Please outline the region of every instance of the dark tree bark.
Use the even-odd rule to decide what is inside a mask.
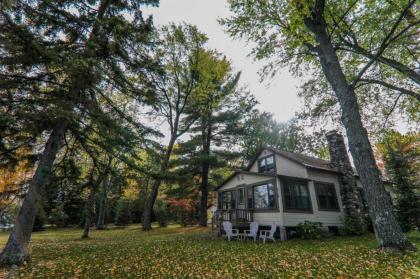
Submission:
[[[91,184],[90,192],[89,195],[88,200],[86,205],[85,216],[84,230],[83,231],[82,238],[88,238],[91,225],[92,218],[93,208],[94,203],[97,190],[97,186],[93,184]]]
[[[28,192],[25,197],[12,231],[10,235],[7,243],[4,249],[0,255],[0,266],[7,266],[15,264],[20,265],[26,261],[30,260],[30,256],[28,248],[32,230],[38,206],[44,192],[44,188],[47,183],[55,160],[66,131],[66,124],[62,122],[55,125],[48,139],[34,175],[29,187]]]
[[[208,193],[208,183],[209,169],[209,165],[208,163],[204,163],[202,167],[202,179],[200,187],[201,195],[200,199],[199,218],[199,225],[203,227],[207,227],[207,217]]]
[[[143,230],[150,230],[152,229],[151,225],[153,208],[155,202],[157,198],[159,188],[161,184],[162,180],[161,176],[156,178],[152,184],[151,191],[149,196],[146,200],[142,218],[143,218]],[[172,153],[176,138],[176,136],[171,136],[171,138],[166,151],[163,159],[161,163],[160,172],[161,175],[164,175],[167,171],[169,163],[170,157]]]
[[[202,164],[201,182],[200,189],[201,193],[199,211],[199,225],[203,227],[207,227],[207,212],[208,200],[209,178],[210,165],[209,161],[211,140],[212,130],[210,117],[211,113],[208,117],[207,121],[203,121],[202,133],[203,149],[203,158],[205,158]]]
[[[326,29],[326,25],[323,17],[324,7],[324,1],[317,0],[311,16],[304,19],[304,23],[314,35],[318,44],[315,48],[323,71],[328,81],[331,85],[335,93],[340,105],[342,114],[341,118],[342,122],[345,127],[351,153],[365,191],[370,213],[372,219],[373,225],[380,247],[401,250],[416,249],[408,240],[401,229],[394,214],[392,205],[386,192],[377,167],[369,140],[367,132],[362,123],[357,98],[354,90],[347,81],[335,50]]]
[[[98,212],[98,219],[96,225],[96,229],[105,229],[105,224],[104,219],[105,221],[105,214],[107,202],[107,197],[110,180],[110,178],[109,174],[106,176],[102,185],[102,190],[99,201]]]

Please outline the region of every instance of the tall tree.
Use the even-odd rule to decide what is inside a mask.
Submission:
[[[199,178],[198,181],[200,194],[199,213],[199,226],[207,226],[207,218],[208,194],[211,188],[212,175],[217,168],[227,167],[229,162],[239,157],[240,153],[234,151],[234,146],[239,136],[243,131],[243,123],[246,116],[251,110],[256,103],[253,97],[236,86],[240,76],[240,74],[232,75],[229,61],[214,51],[205,51],[201,53],[200,65],[198,72],[198,80],[201,86],[198,91],[197,102],[195,106],[198,110],[199,118],[191,128],[189,140],[181,144],[178,153],[182,154],[178,163],[182,163],[184,167],[180,170],[184,172],[188,169],[190,174]]]
[[[103,93],[104,85],[111,84],[114,90],[140,99],[140,93],[127,77],[127,73],[144,69],[147,65],[146,56],[139,51],[149,41],[148,34],[152,30],[151,21],[145,21],[139,8],[141,4],[157,4],[157,1],[132,1],[120,2],[105,0],[82,3],[71,1],[23,1],[2,1],[0,9],[0,88],[3,111],[7,111],[7,128],[1,146],[9,156],[17,146],[21,146],[34,139],[42,138],[45,144],[34,175],[14,226],[7,243],[0,257],[0,265],[21,264],[30,259],[28,246],[36,212],[57,155],[63,143],[67,132],[77,131],[82,126],[86,129],[84,118],[89,117],[98,121],[109,118],[98,103],[99,97],[109,101]],[[18,135],[26,135],[23,139]]]
[[[198,69],[200,62],[200,54],[207,40],[206,36],[198,31],[195,26],[185,24],[181,25],[170,24],[170,25],[163,27],[160,33],[161,36],[159,45],[155,51],[156,60],[160,61],[164,72],[159,74],[153,74],[149,76],[149,80],[157,90],[156,95],[157,100],[153,108],[153,115],[164,119],[169,127],[169,143],[162,150],[158,157],[159,163],[159,177],[155,179],[151,186],[150,193],[145,203],[143,214],[143,230],[151,230],[151,221],[153,207],[158,195],[159,188],[163,179],[167,173],[171,155],[173,151],[177,139],[187,132],[198,117],[198,113],[192,113],[195,96],[200,85],[197,80]]]
[[[345,63],[338,47],[340,40],[334,35],[335,25],[327,13],[331,12],[342,15],[348,10],[352,8],[353,2],[338,2],[321,0],[309,1],[266,1],[232,0],[228,2],[234,14],[230,19],[222,20],[231,36],[241,37],[258,42],[253,52],[256,58],[268,58],[274,56],[278,58],[264,69],[269,73],[276,67],[287,62],[295,63],[295,70],[301,69],[307,66],[315,70],[320,69],[334,92],[341,109],[341,120],[345,128],[351,153],[365,191],[373,224],[380,247],[403,250],[415,248],[404,235],[398,223],[375,161],[372,149],[367,132],[363,125],[360,113],[359,105],[355,91],[362,77],[375,60],[370,60],[360,65],[355,69]],[[404,17],[406,8],[412,6],[413,2],[404,1],[404,7],[395,7],[393,15],[396,15],[395,24],[385,30],[383,40],[387,41],[391,37],[395,35],[395,30],[401,17]]]
[[[346,75],[358,80],[354,87],[360,106],[360,110],[365,126],[372,136],[378,137],[389,128],[395,127],[402,122],[407,125],[418,122],[420,118],[420,102],[418,61],[419,53],[418,27],[420,26],[418,1],[365,1],[353,0],[344,5],[327,5],[325,15],[330,34],[338,51],[341,63],[345,65]],[[321,120],[329,119],[339,123],[338,113],[339,104],[325,77],[318,71],[311,73],[311,80],[304,84],[301,94],[305,99],[305,110],[308,116]],[[363,65],[368,65],[360,77],[355,77]],[[385,30],[385,32],[377,32],[377,30]]]
[[[393,189],[396,195],[396,207],[398,219],[404,231],[408,231],[416,226],[420,231],[420,144],[420,133],[414,133],[403,135],[395,131],[389,131],[384,139],[378,145],[379,150],[385,163],[385,169],[394,184]]]

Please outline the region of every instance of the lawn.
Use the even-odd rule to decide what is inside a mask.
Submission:
[[[223,239],[213,237],[208,230],[192,227],[186,228],[174,227],[154,229],[150,232],[142,232],[136,225],[123,229],[111,229],[103,231],[92,231],[91,238],[86,240],[80,240],[81,230],[72,229],[50,230],[33,234],[32,243],[32,262],[26,266],[10,271],[3,270],[3,275],[12,278],[218,278],[275,278],[284,277],[351,278],[420,278],[420,252],[412,253],[406,255],[388,254],[375,249],[376,243],[373,236],[348,238],[340,237],[320,241],[296,240],[266,244],[249,242],[228,242]],[[420,248],[420,233],[413,233],[409,236]],[[0,233],[0,246],[3,246],[7,238],[7,233]]]

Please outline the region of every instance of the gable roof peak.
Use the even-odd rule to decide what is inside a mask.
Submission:
[[[268,146],[264,146],[266,147],[261,148],[256,157],[251,162],[246,169],[249,170],[264,150],[268,150],[280,156],[282,156],[306,167],[336,172],[338,171],[330,162],[330,161],[310,156],[304,154],[281,150],[276,149]]]

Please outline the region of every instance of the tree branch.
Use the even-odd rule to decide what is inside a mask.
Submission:
[[[358,74],[350,86],[352,88],[356,87],[355,86],[359,81],[362,77],[363,75],[370,67],[382,54],[390,43],[389,41],[392,36],[399,25],[404,18],[407,14],[407,12],[416,1],[412,0],[407,5],[398,18],[392,27],[390,31],[383,40],[376,54],[371,57],[370,61],[366,64]]]
[[[369,84],[377,84],[385,87],[392,90],[399,91],[401,94],[410,96],[416,98],[420,103],[420,93],[417,93],[407,89],[390,84],[381,80],[369,79],[360,79],[360,82],[364,82],[363,86],[364,85]]]

